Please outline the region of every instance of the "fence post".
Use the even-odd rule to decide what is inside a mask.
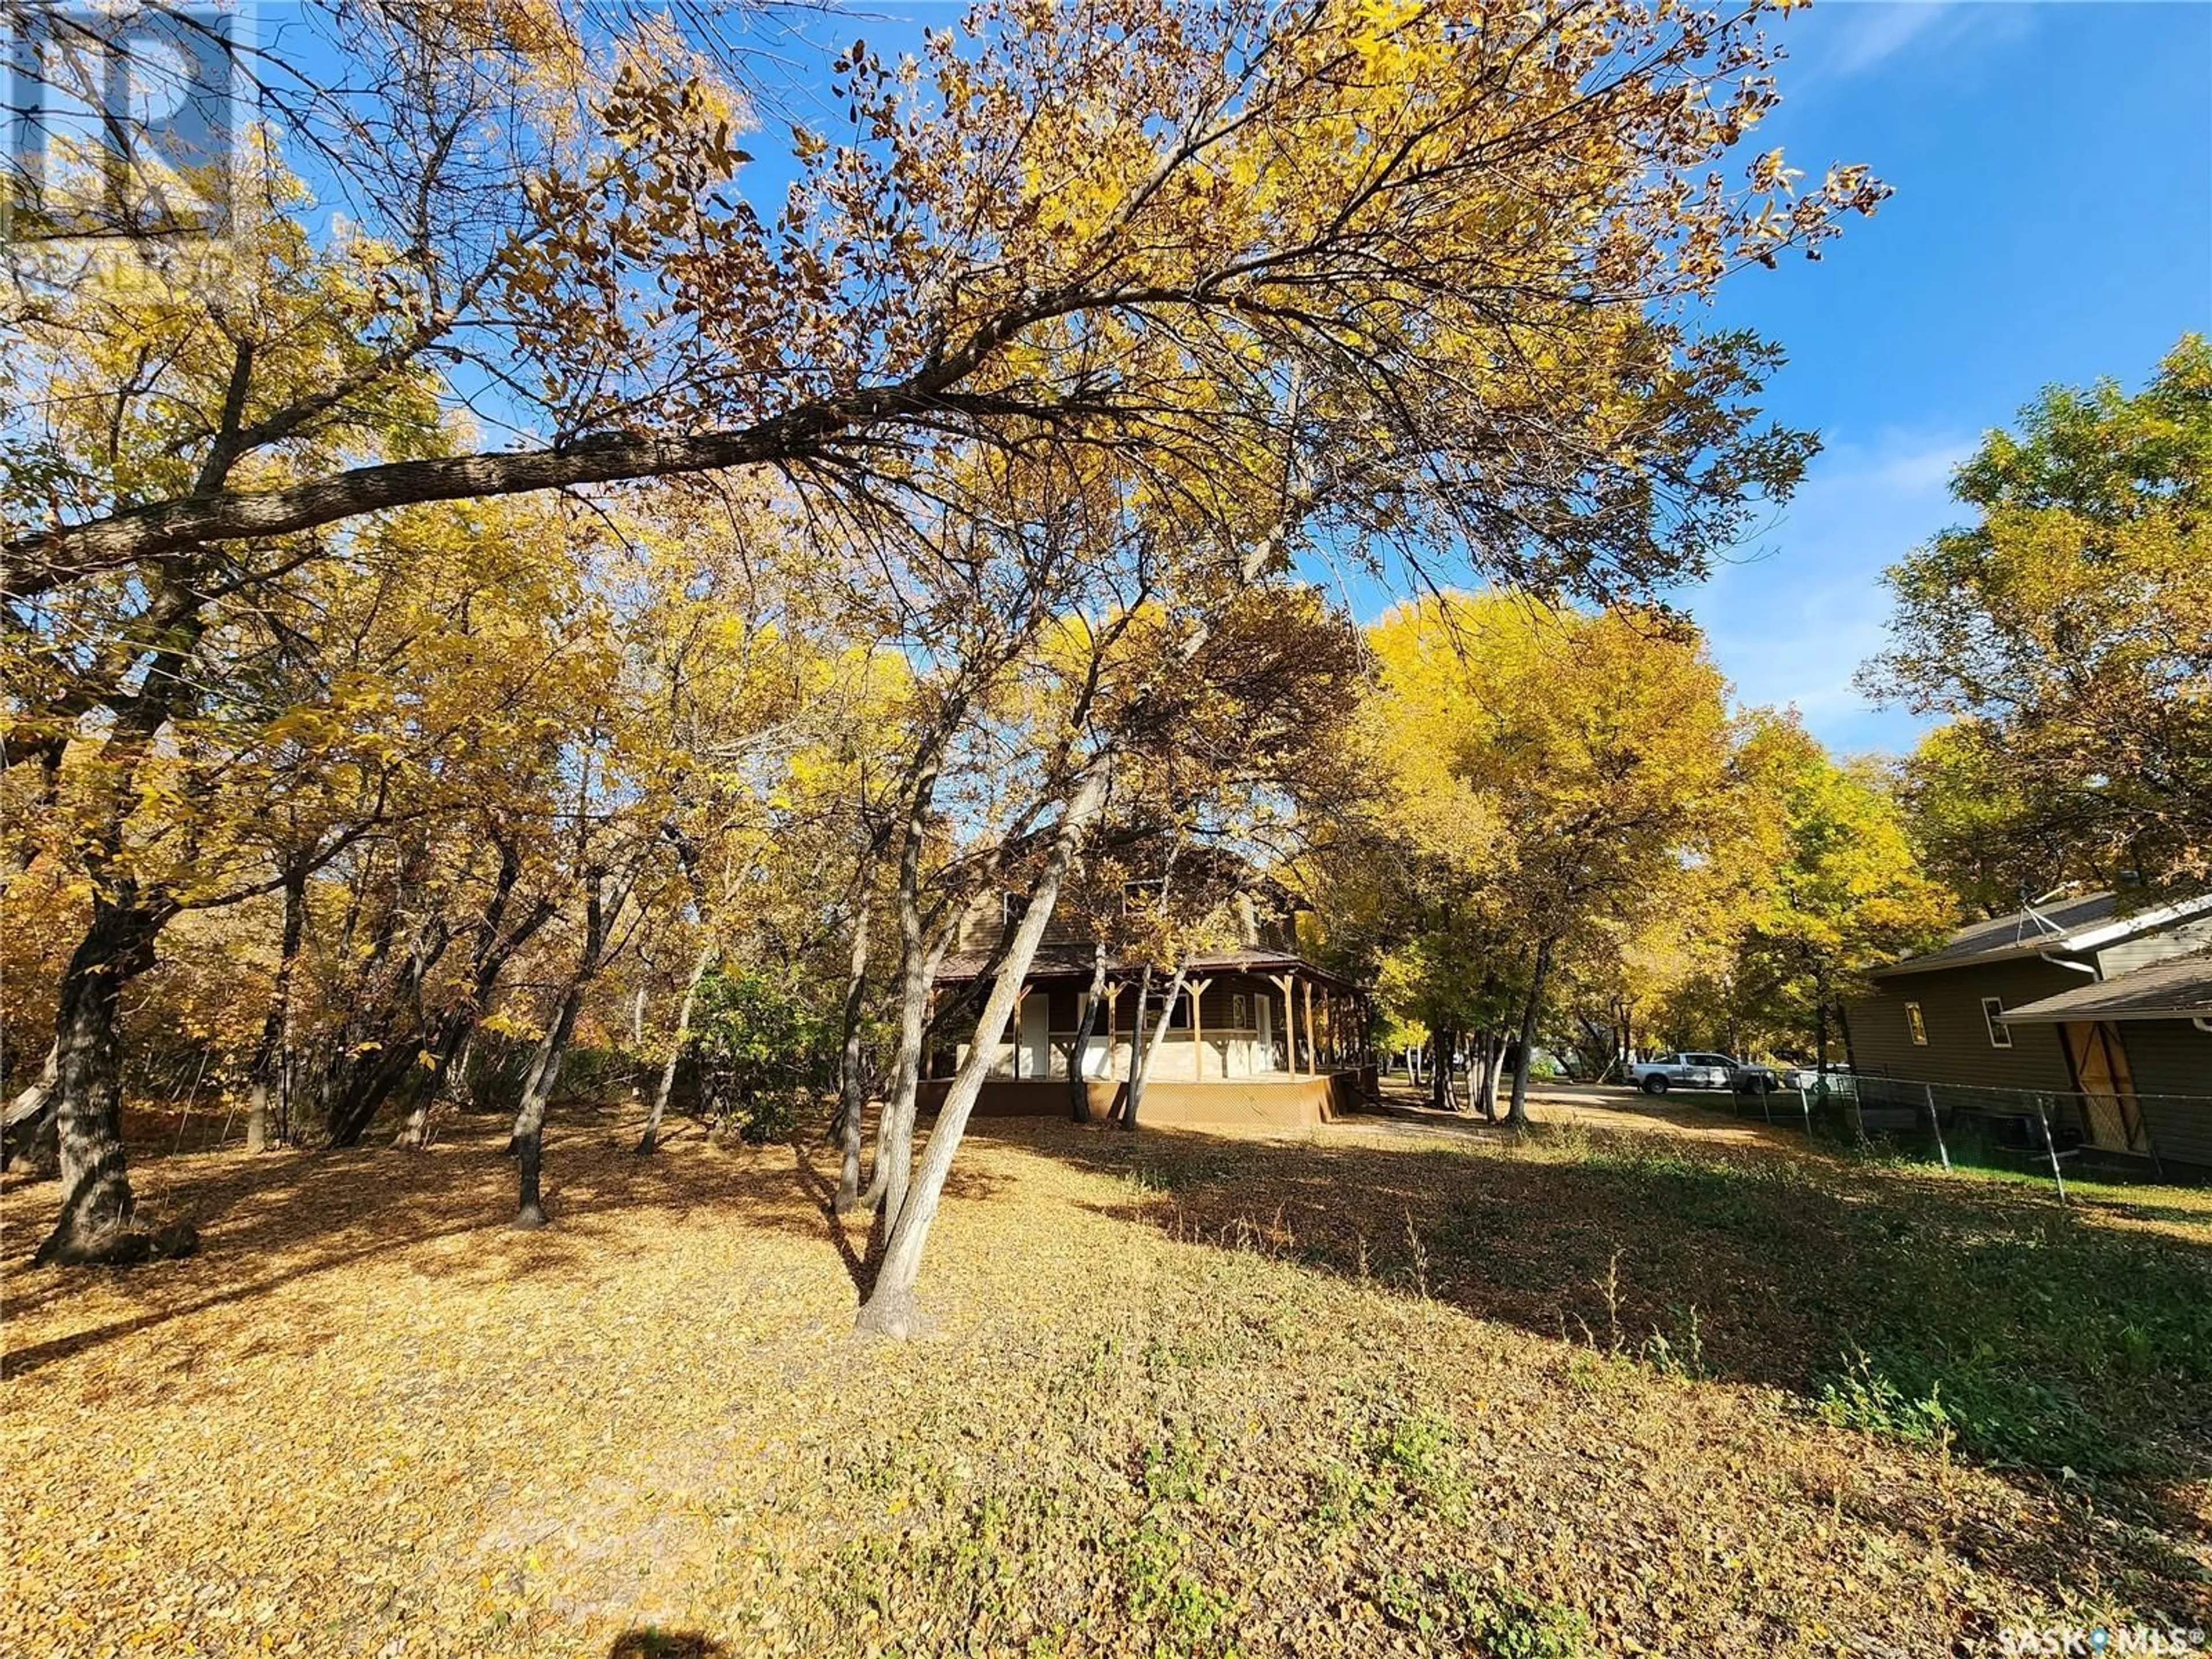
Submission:
[[[1804,1127],[1809,1143],[1812,1133],[1810,1116],[1809,1097],[1801,1081],[1797,1088]]]
[[[1923,1084],[1923,1090],[1930,1119],[1931,1127],[1937,1142],[1942,1165],[1947,1174],[1951,1172],[1951,1164],[1942,1130],[1932,1084]]]
[[[2045,1106],[2046,1097],[2041,1092],[2035,1095],[2039,1120],[2041,1126],[2059,1200],[2063,1206],[2068,1202],[2059,1158],[2056,1148]]]

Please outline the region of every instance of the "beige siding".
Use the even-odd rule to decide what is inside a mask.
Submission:
[[[1271,981],[1224,970],[1212,975],[1201,1006],[1206,1082],[1268,1074],[1284,1064],[1282,1000]],[[1082,988],[1062,983],[1032,993],[1028,1008],[1042,998],[1048,1008],[1049,1056],[1042,1068],[1044,1077],[1066,1077],[1066,1048],[1077,1029]],[[1193,1030],[1187,1023],[1167,1031],[1155,1060],[1153,1075],[1163,1079],[1193,1079],[1199,1064]],[[1111,1024],[1113,1074],[1125,1079],[1132,1069],[1137,997],[1135,984],[1123,981]],[[1096,1039],[1086,1054],[1086,1074],[1101,1075],[1106,1071],[1109,1024],[1102,1014]],[[1011,1030],[994,1061],[994,1076],[1012,1076],[1016,1032]],[[1264,1049],[1258,1042],[1258,999],[1264,994],[1272,1000],[1271,1045]],[[1171,974],[1158,976],[1146,1011],[1148,1024],[1161,1018],[1161,1000]],[[1041,1074],[1036,1054],[1026,1050],[1021,1065],[1024,1079]],[[1245,1000],[1245,1024],[1235,1022],[1237,997]],[[956,1052],[963,1060],[969,1046],[962,1042]]]

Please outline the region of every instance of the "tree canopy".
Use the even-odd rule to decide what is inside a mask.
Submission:
[[[152,1052],[125,1021],[152,994],[224,1015],[217,1079],[252,1097],[254,1133],[353,1143],[387,1112],[419,1146],[449,1103],[510,1094],[522,1222],[544,1223],[543,1129],[573,1052],[624,1053],[658,1114],[694,1060],[727,1038],[726,988],[837,1005],[847,1191],[885,1212],[879,1325],[897,1327],[980,1070],[960,1071],[919,1168],[908,1164],[932,974],[965,906],[1001,891],[1020,920],[960,1017],[993,1053],[1061,890],[1125,852],[1147,869],[1188,843],[1280,866],[1357,793],[1360,653],[1325,579],[1353,566],[1396,585],[1490,583],[1574,635],[1565,677],[1492,606],[1492,724],[1445,770],[1492,811],[1518,896],[1482,913],[1567,957],[1696,863],[1678,823],[1727,777],[1718,677],[1654,605],[1795,485],[1814,442],[1759,411],[1778,346],[1709,323],[1703,304],[1745,269],[1820,247],[1885,191],[1855,163],[1811,179],[1748,140],[1776,100],[1766,8],[1127,1],[1087,9],[1002,0],[890,59],[856,39],[836,55],[832,118],[783,123],[741,29],[578,5],[304,9],[331,76],[248,55],[248,128],[223,241],[125,235],[124,256],[10,292],[1,445],[9,898],[39,896],[40,924],[9,942],[9,1009],[54,1035],[43,1066],[10,1060],[21,1124],[45,1124],[67,1199],[48,1256],[100,1261],[175,1245],[136,1228],[119,1114]],[[781,125],[792,153],[780,204],[751,187],[752,146]],[[857,1191],[859,1108],[878,1083],[887,1101],[869,1194]],[[1158,917],[1163,969],[1188,928]]]
[[[1986,909],[2008,910],[2072,880],[2152,892],[2199,889],[2212,872],[2212,347],[2197,335],[2183,338],[2138,392],[2108,380],[2085,389],[2054,387],[2022,411],[2018,433],[1993,432],[1957,475],[1953,490],[1974,520],[1942,533],[1889,571],[1895,605],[1889,646],[1864,672],[1870,689],[1951,720],[1925,741],[1908,768],[1919,829],[1934,862]]]

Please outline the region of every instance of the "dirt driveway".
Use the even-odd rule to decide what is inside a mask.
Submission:
[[[1771,1127],[1754,1105],[1745,1102],[1738,1116],[1727,1115],[1723,1096],[1650,1096],[1626,1085],[1558,1085],[1532,1086],[1528,1110],[1534,1122],[1549,1127],[1575,1126],[1594,1131],[1640,1132],[1688,1139],[1712,1146],[1781,1149],[1802,1155],[1807,1151],[1806,1136],[1791,1121],[1796,1109],[1795,1096],[1776,1096],[1772,1108],[1775,1121]],[[1486,1137],[1503,1133],[1502,1127],[1486,1123],[1480,1116],[1431,1109],[1425,1090],[1415,1091],[1401,1081],[1385,1080],[1380,1108],[1348,1121],[1388,1133],[1445,1133]]]

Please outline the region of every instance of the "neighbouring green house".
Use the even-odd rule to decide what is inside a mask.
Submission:
[[[1847,1040],[1857,1076],[1921,1085],[1950,1109],[1999,1117],[2032,1113],[2038,1103],[2088,1147],[2123,1158],[2141,1158],[2177,1173],[2212,1175],[2212,896],[2130,910],[2119,894],[2100,892],[2053,902],[1960,928],[1938,950],[1869,970],[1869,989],[1846,1002]]]

